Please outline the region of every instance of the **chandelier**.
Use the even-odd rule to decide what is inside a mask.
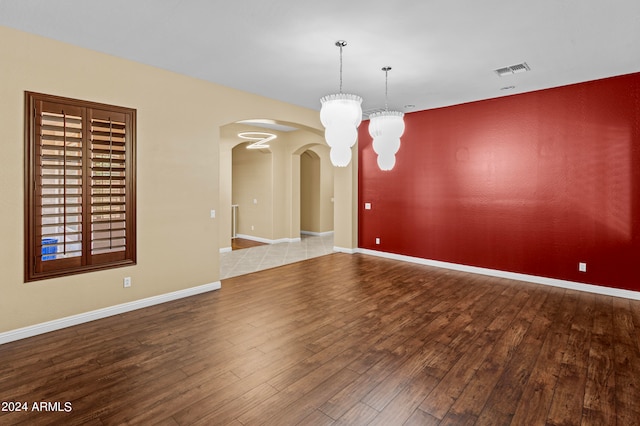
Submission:
[[[377,163],[380,170],[386,171],[391,170],[395,166],[396,160],[395,156],[400,147],[400,137],[404,134],[405,126],[403,118],[404,113],[397,111],[388,111],[388,71],[392,69],[389,65],[381,69],[385,72],[385,111],[370,114],[369,133],[373,140],[373,148],[378,156]]]
[[[343,40],[339,40],[335,44],[340,50],[340,88],[339,93],[325,96],[320,99],[322,105],[320,113],[320,119],[325,129],[325,139],[330,148],[330,158],[333,165],[339,167],[346,167],[351,160],[351,149],[357,140],[357,129],[362,120],[362,107],[361,109],[362,97],[355,95],[342,93],[342,53],[343,49],[348,43]]]

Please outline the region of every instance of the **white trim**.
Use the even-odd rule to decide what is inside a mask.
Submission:
[[[238,238],[245,239],[258,242],[269,244],[273,244],[273,240],[268,239],[249,235],[243,234],[236,234],[237,239]]]
[[[296,242],[300,242],[302,238],[283,238],[275,240],[243,234],[237,234],[237,238],[240,238],[254,241],[268,244],[289,243]]]
[[[121,304],[84,313],[58,319],[13,330],[6,332],[0,333],[0,345],[6,343],[38,335],[76,325],[147,307],[207,292],[217,290],[221,288],[221,281],[164,294]]]
[[[414,263],[459,271],[529,282],[598,294],[637,300],[640,300],[640,292],[608,287],[537,276],[478,267],[452,263],[420,258],[366,249],[358,249],[359,253]]]
[[[232,251],[232,247],[223,247],[219,249],[219,253],[225,253],[230,252]]]
[[[354,254],[359,252],[359,249],[355,248],[346,248],[335,246],[333,247],[333,251],[343,253],[350,254]]]
[[[320,232],[305,231],[301,230],[300,233],[300,234],[304,235],[317,236],[326,236],[334,234],[334,231]]]

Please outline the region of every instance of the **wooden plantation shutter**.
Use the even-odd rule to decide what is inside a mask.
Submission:
[[[35,175],[35,202],[36,246],[41,245],[34,260],[41,271],[60,268],[60,265],[54,266],[51,260],[58,259],[58,264],[66,264],[67,267],[81,266],[82,246],[83,145],[83,133],[84,111],[80,108],[48,102],[39,102],[36,119],[36,134],[40,142],[34,145],[40,171]]]
[[[26,281],[113,267],[135,264],[135,110],[27,92],[26,97],[26,142],[25,253],[25,277]]]
[[[94,110],[91,113],[91,147],[90,205],[91,225],[91,254],[96,262],[107,262],[126,259],[127,225],[127,202],[126,131],[127,127],[125,114]]]

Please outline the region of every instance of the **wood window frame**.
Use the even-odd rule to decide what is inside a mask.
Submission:
[[[25,220],[25,282],[127,266],[136,264],[136,109],[25,91],[25,198],[24,202]]]

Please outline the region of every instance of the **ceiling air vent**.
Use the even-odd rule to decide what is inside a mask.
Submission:
[[[502,77],[502,76],[519,73],[530,71],[530,68],[526,62],[522,63],[505,67],[494,70],[495,73]]]

